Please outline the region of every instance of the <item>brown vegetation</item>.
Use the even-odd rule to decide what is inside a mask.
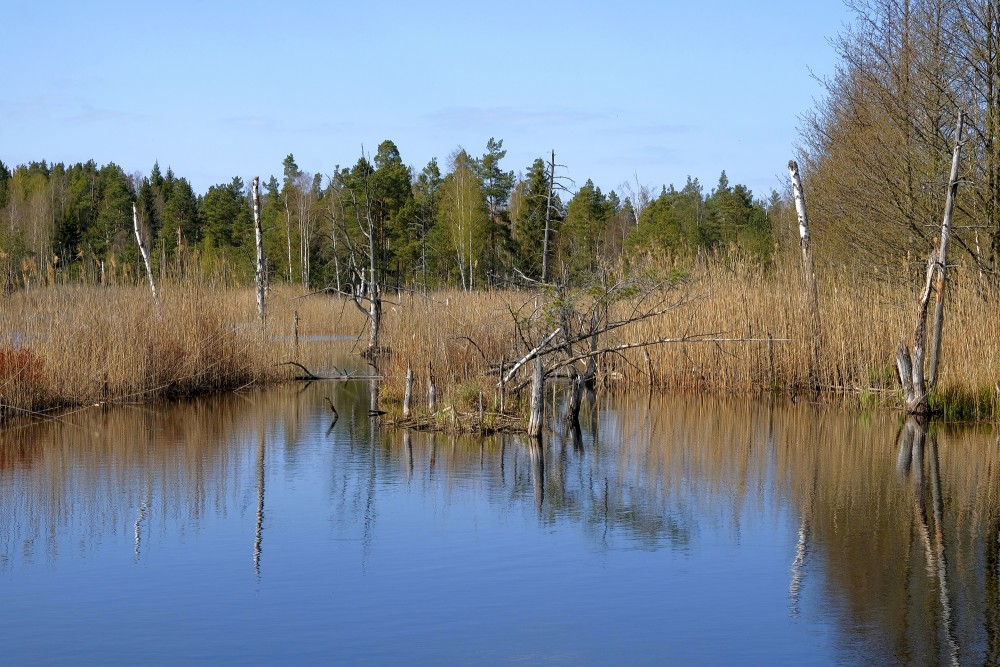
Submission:
[[[896,346],[912,327],[918,284],[884,270],[878,280],[821,280],[820,297],[823,326],[816,386],[809,375],[812,349],[798,266],[779,266],[768,272],[740,262],[700,262],[681,282],[660,288],[677,307],[662,315],[631,324],[602,336],[601,348],[672,337],[691,340],[599,354],[597,383],[610,390],[645,389],[750,394],[773,392],[796,394],[818,390],[827,396],[843,396],[891,406],[900,405],[899,385],[893,359]],[[523,317],[536,295],[528,292],[445,292],[429,298],[405,297],[398,316],[387,317],[386,344],[394,353],[380,369],[387,379],[382,394],[389,404],[400,401],[407,362],[417,370],[415,413],[420,413],[420,397],[426,396],[426,361],[432,361],[438,384],[447,394],[438,404],[465,413],[498,408],[499,361],[507,361],[507,368],[530,349],[519,337],[513,313]],[[997,379],[1000,375],[1000,338],[975,273],[954,271],[943,344],[943,360],[935,407],[951,417],[990,419],[998,414]],[[536,343],[557,325],[542,320],[532,341]],[[624,299],[613,306],[622,318],[634,304]],[[523,368],[511,386],[527,377]],[[537,295],[551,306],[552,295]],[[547,366],[551,369],[559,360],[552,355]]]
[[[267,328],[262,334],[252,290],[217,290],[194,285],[165,285],[157,307],[146,288],[60,286],[17,292],[3,299],[4,340],[0,341],[0,410],[6,416],[37,413],[53,409],[100,403],[144,402],[165,397],[187,396],[287,378],[294,375],[295,368],[278,364],[297,357],[293,337],[294,311],[301,311],[299,328],[302,336],[331,331],[331,321],[347,332],[362,329],[348,309],[333,309],[328,298],[315,296],[296,300],[290,291],[276,290],[272,293]]]
[[[5,339],[0,342],[0,403],[6,416],[106,402],[140,402],[294,378],[300,369],[282,362],[297,361],[318,374],[330,373],[347,353],[360,368],[366,322],[344,298],[322,294],[303,296],[286,287],[269,293],[267,331],[262,336],[252,290],[219,290],[193,285],[165,285],[158,308],[144,288],[55,287],[17,292],[3,299]],[[601,335],[601,350],[665,338],[688,338],[684,341],[598,353],[596,385],[609,391],[643,389],[744,394],[814,392],[891,406],[899,405],[899,385],[892,359],[896,345],[911,329],[918,284],[902,271],[883,271],[879,279],[856,282],[827,276],[819,285],[823,325],[818,372],[810,376],[812,352],[798,266],[779,264],[766,271],[747,263],[719,260],[701,261],[656,287],[655,302],[676,307]],[[407,365],[414,368],[413,425],[476,430],[510,430],[526,405],[526,364],[501,392],[498,386],[501,362],[506,370],[561,323],[558,307],[569,308],[579,322],[595,300],[595,292],[561,293],[519,291],[443,292],[425,296],[409,293],[389,295],[386,302],[384,345],[390,352],[379,359],[380,405],[394,419],[401,405]],[[999,412],[1000,339],[976,271],[954,270],[943,343],[943,362],[933,407],[954,418],[994,419]],[[627,319],[638,297],[633,295],[610,304],[611,318]],[[564,377],[567,369],[562,351],[545,356],[550,377]],[[438,399],[435,411],[427,410],[428,362],[436,375]],[[294,345],[295,328],[304,342],[315,336],[340,336],[341,342]],[[582,374],[587,359],[575,362]]]

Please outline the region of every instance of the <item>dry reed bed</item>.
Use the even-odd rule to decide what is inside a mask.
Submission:
[[[292,342],[296,320],[300,336],[345,336],[340,348],[360,353],[365,324],[362,314],[344,299],[321,294],[306,297],[293,287],[275,288],[269,293],[267,326],[262,335],[252,290],[220,290],[196,284],[164,285],[158,307],[143,287],[54,287],[15,293],[2,299],[4,339],[0,340],[0,410],[7,415],[102,402],[140,402],[167,396],[189,395],[291,378],[300,371],[280,363],[294,359],[314,370],[326,370],[333,356],[327,346],[297,349]],[[601,347],[668,337],[702,337],[702,342],[670,343],[601,355],[597,382],[609,389],[693,390],[720,393],[802,392],[810,388],[811,349],[800,273],[794,264],[763,272],[752,266],[714,262],[691,269],[683,282],[662,289],[662,300],[678,305],[668,313],[624,327],[601,337]],[[401,401],[407,365],[412,365],[416,379],[414,407],[418,417],[425,419],[429,364],[433,364],[441,409],[472,420],[499,419],[498,362],[516,360],[557,325],[551,315],[552,293],[520,291],[462,292],[445,290],[426,297],[406,292],[386,298],[383,345],[393,352],[380,360],[381,402],[393,412]],[[898,340],[912,336],[918,282],[900,277],[858,281],[828,273],[819,290],[823,330],[816,378],[824,391],[891,405],[899,402],[893,357]],[[986,294],[959,268],[949,288],[938,404],[951,416],[991,418],[997,417],[1000,340]],[[612,317],[625,317],[635,303],[626,299],[614,303]],[[516,397],[506,397],[507,412],[520,409]],[[582,310],[592,296],[579,297]],[[541,315],[532,320],[536,299]],[[748,339],[734,343],[714,339]]]
[[[795,394],[812,390],[810,369],[812,350],[800,271],[796,266],[777,267],[766,273],[752,266],[712,264],[698,267],[663,296],[678,307],[663,315],[631,324],[601,338],[601,347],[668,337],[701,337],[701,342],[669,343],[601,355],[598,382],[612,390],[643,388],[752,394],[773,391]],[[518,359],[530,348],[520,340],[512,311],[525,318],[535,298],[552,301],[551,295],[522,292],[444,292],[427,299],[407,296],[386,320],[386,345],[394,352],[381,369],[387,378],[383,394],[390,404],[400,401],[407,363],[414,366],[417,411],[426,394],[428,361],[433,363],[439,394],[447,394],[443,404],[475,412],[480,404],[489,409],[498,405],[497,362]],[[824,394],[855,396],[866,402],[897,405],[899,400],[893,353],[900,340],[913,337],[918,283],[897,276],[855,282],[848,274],[831,277],[819,286],[823,333],[815,378]],[[953,417],[992,419],[999,413],[997,381],[1000,377],[1000,338],[985,294],[962,270],[954,271],[948,290],[937,406]],[[542,322],[529,338],[535,344],[556,325]],[[621,301],[614,306],[616,316],[625,317],[635,302]],[[732,343],[715,339],[751,339]]]
[[[267,327],[261,331],[253,290],[219,290],[193,284],[163,286],[158,305],[143,287],[52,287],[15,293],[4,298],[2,312],[4,337],[0,342],[0,413],[6,416],[36,413],[58,408],[99,403],[144,402],[164,397],[187,396],[286,379],[299,371],[281,362],[297,358],[292,336],[296,311],[299,315],[299,331],[303,336],[334,331],[339,324],[349,333],[362,327],[360,318],[326,296],[299,297],[290,288],[274,288],[269,296]]]

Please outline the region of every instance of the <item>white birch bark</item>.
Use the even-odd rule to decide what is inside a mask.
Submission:
[[[133,202],[132,206],[133,210],[133,215],[134,229],[138,246],[144,263],[152,294],[154,301],[158,301],[158,296],[156,288],[149,258],[149,254],[141,236],[136,206]]]
[[[260,213],[259,182],[259,177],[254,177],[251,191],[256,247],[256,271],[255,276],[258,312],[262,327],[265,321],[265,286],[264,261],[262,239],[262,231]]]

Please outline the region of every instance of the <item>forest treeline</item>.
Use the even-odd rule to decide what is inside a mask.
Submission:
[[[303,172],[289,153],[282,165],[282,175],[262,181],[261,213],[268,280],[346,292],[364,280],[369,251],[374,248],[383,284],[414,289],[456,287],[468,290],[524,283],[543,278],[582,285],[602,270],[650,254],[692,258],[700,252],[738,252],[767,263],[774,250],[774,215],[786,205],[773,191],[767,200],[756,199],[746,186],[730,184],[724,171],[709,193],[692,177],[681,188],[665,186],[657,193],[641,187],[624,195],[602,191],[590,181],[572,189],[553,159],[537,158],[521,176],[504,168],[503,141],[490,139],[481,157],[457,149],[442,168],[434,158],[420,171],[406,165],[392,140],[381,143],[374,156],[363,155],[352,167],[335,167],[329,175]],[[0,263],[8,289],[24,284],[76,282],[103,283],[138,280],[143,273],[133,228],[133,202],[150,251],[154,273],[164,277],[198,277],[225,285],[251,284],[254,278],[255,246],[249,184],[238,177],[197,194],[185,177],[154,164],[149,174],[128,174],[115,164],[49,164],[43,161],[9,168],[0,163]]]
[[[835,74],[824,81],[826,96],[803,121],[800,162],[804,168],[810,216],[818,249],[828,258],[861,260],[855,266],[880,266],[889,258],[909,260],[919,273],[940,228],[959,111],[966,114],[959,190],[955,206],[956,260],[978,268],[985,277],[994,273],[1000,253],[1000,5],[994,0],[846,0],[855,20],[833,42],[840,59]]]
[[[375,252],[382,285],[417,288],[458,287],[469,290],[541,279],[581,284],[608,266],[627,267],[650,255],[668,259],[660,267],[703,254],[744,256],[767,265],[777,246],[791,247],[793,225],[787,196],[754,197],[746,186],[730,184],[724,172],[711,190],[692,177],[683,186],[603,192],[589,180],[581,185],[562,178],[553,157],[540,157],[518,174],[506,164],[502,141],[490,139],[481,156],[459,149],[443,165],[432,159],[422,170],[406,165],[394,142],[384,141],[375,152],[325,174],[306,174],[288,154],[279,175],[263,182],[262,212],[268,279],[343,291],[360,280],[367,256]],[[833,40],[840,61],[816,107],[802,117],[797,157],[802,168],[817,263],[862,271],[883,270],[921,274],[924,260],[938,239],[959,113],[967,120],[954,216],[954,261],[978,268],[980,277],[994,276],[1000,256],[1000,7],[995,0],[846,0],[855,19]],[[102,166],[36,162],[9,168],[0,163],[0,270],[8,287],[35,282],[137,280],[140,262],[132,227],[132,202],[136,203],[142,228],[149,236],[154,271],[163,277],[196,275],[226,284],[250,284],[254,273],[253,229],[247,183],[239,177],[196,194],[186,178],[154,165],[148,175],[124,173],[115,163]]]

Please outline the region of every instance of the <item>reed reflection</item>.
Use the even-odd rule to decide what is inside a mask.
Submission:
[[[321,435],[331,413],[320,392],[332,393],[330,384],[307,389],[295,384],[160,406],[92,409],[66,414],[53,421],[0,430],[0,569],[82,555],[110,543],[126,526],[132,560],[138,562],[147,555],[150,534],[167,536],[200,529],[219,518],[248,514],[253,533],[253,568],[259,575],[264,530],[266,485],[274,453],[284,456],[284,466],[296,464],[298,443]],[[367,403],[337,385],[338,399],[348,412],[367,414]],[[356,437],[369,438],[368,418]]]
[[[884,663],[995,663],[998,650],[998,489],[1000,485],[1000,448],[974,430],[941,428],[930,433],[918,423],[897,424],[894,414],[857,415],[834,408],[777,402],[654,399],[638,396],[600,402],[585,415],[578,447],[570,428],[555,426],[542,443],[531,447],[517,439],[458,440],[458,446],[438,447],[427,434],[384,434],[382,441],[391,454],[380,475],[391,479],[396,465],[414,489],[444,487],[450,503],[465,493],[486,493],[496,505],[529,508],[541,523],[575,524],[601,548],[684,549],[694,553],[708,548],[701,536],[722,532],[739,542],[746,523],[781,522],[788,526],[789,613],[808,619],[833,618],[842,644]]]
[[[675,550],[700,558],[724,542],[736,544],[763,524],[778,525],[789,573],[777,593],[801,619],[829,618],[841,644],[882,664],[998,663],[1000,656],[1000,573],[1000,445],[977,430],[899,424],[893,415],[860,416],[832,408],[788,403],[635,396],[612,399],[584,397],[579,432],[558,418],[541,444],[529,445],[517,437],[468,438],[381,429],[373,409],[372,382],[353,381],[282,387],[155,409],[92,410],[55,423],[0,433],[0,567],[9,568],[84,554],[117,534],[128,558],[145,559],[152,535],[178,536],[228,516],[242,520],[237,547],[242,566],[253,533],[253,569],[262,576],[264,532],[293,499],[294,489],[281,487],[281,480],[305,469],[325,501],[295,518],[307,522],[314,513],[334,536],[320,548],[342,549],[345,539],[359,544],[364,562],[387,542],[379,539],[401,507],[448,515],[450,508],[485,506],[502,515],[522,513],[527,524],[578,531],[595,550]],[[341,416],[331,432],[328,396]],[[268,534],[269,553],[277,553],[275,539]]]

